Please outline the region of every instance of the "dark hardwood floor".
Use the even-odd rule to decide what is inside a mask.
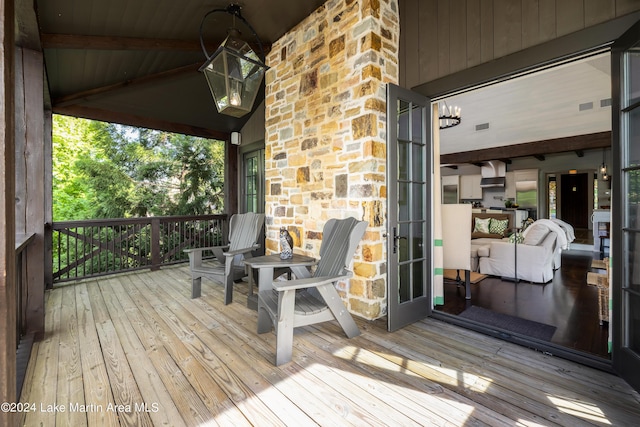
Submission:
[[[458,287],[455,282],[445,281],[445,305],[438,308],[444,312],[457,315],[463,312],[467,306],[474,305],[497,312],[555,326],[556,330],[551,341],[556,344],[608,359],[608,323],[600,326],[598,316],[598,289],[586,283],[587,272],[592,271],[605,272],[591,269],[591,262],[597,254],[584,251],[569,250],[562,253],[562,267],[555,272],[553,280],[546,284],[534,284],[526,281],[514,282],[506,281],[490,276],[476,284],[472,284],[472,298],[470,304],[464,298],[464,286]]]

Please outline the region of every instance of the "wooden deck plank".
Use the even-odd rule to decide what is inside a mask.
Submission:
[[[416,330],[418,338],[429,339],[431,343],[430,348],[439,344],[441,352],[446,348],[457,347],[464,358],[466,371],[483,375],[489,375],[497,382],[512,384],[512,392],[522,394],[531,400],[554,407],[554,403],[544,396],[561,396],[566,402],[577,401],[581,399],[586,386],[592,390],[592,402],[580,409],[574,409],[585,411],[585,415],[597,405],[598,411],[611,412],[619,416],[611,420],[622,425],[636,422],[635,417],[625,416],[625,410],[637,407],[639,401],[628,401],[621,399],[619,395],[602,385],[608,383],[604,381],[594,383],[592,377],[599,377],[602,381],[607,378],[604,372],[589,370],[587,375],[573,373],[568,369],[558,372],[557,376],[549,377],[548,372],[549,366],[537,366],[533,367],[529,364],[523,364],[521,360],[498,357],[480,353],[481,345],[479,341],[472,342],[452,339],[443,340],[442,334],[436,337],[425,328],[419,325]],[[551,358],[541,353],[530,356],[531,361]],[[567,381],[565,374],[571,374],[575,381]],[[536,391],[526,393],[530,388]],[[599,416],[596,412],[590,416]],[[616,407],[613,411],[611,406]]]
[[[539,393],[540,390],[547,391],[554,389],[542,381],[538,381],[535,377],[529,376],[520,372],[522,364],[506,367],[501,363],[497,363],[478,353],[474,354],[474,349],[465,342],[449,340],[447,344],[441,342],[431,334],[420,335],[421,328],[414,328],[408,336],[405,346],[412,349],[414,341],[423,341],[429,339],[429,346],[424,352],[441,355],[458,345],[458,351],[455,357],[441,356],[441,361],[444,369],[453,369],[458,372],[463,371],[474,382],[474,387],[484,389],[495,398],[503,401],[512,399],[513,396],[518,396],[521,403],[519,408],[536,415],[550,423],[556,423],[562,425],[568,425],[575,422],[572,416],[562,413],[558,413],[546,394]]]
[[[137,275],[131,275],[126,278],[132,279],[127,283],[123,282],[124,287],[135,302],[143,315],[149,322],[160,342],[187,379],[201,400],[212,413],[212,417],[222,424],[241,425],[249,424],[244,415],[231,401],[219,384],[214,381],[207,372],[207,368],[195,359],[187,347],[173,331],[157,310],[163,308],[163,304],[157,296],[148,292],[148,290]]]
[[[250,364],[245,361],[243,356],[236,353],[235,345],[230,346],[220,340],[212,334],[209,328],[202,325],[205,318],[210,325],[215,319],[208,319],[208,314],[204,313],[200,316],[195,316],[194,311],[199,309],[193,304],[191,299],[183,299],[178,303],[179,296],[169,282],[151,282],[146,283],[165,303],[182,324],[189,328],[189,332],[195,334],[204,348],[215,349],[221,366],[228,366],[237,378],[237,383],[243,387],[242,394],[232,400],[236,401],[239,398],[244,400],[248,396],[253,400],[258,398],[262,406],[254,408],[255,414],[251,422],[258,423],[278,424],[282,419],[285,425],[310,425],[314,423],[312,419],[307,416],[296,406],[283,396],[261,375],[257,373]],[[272,421],[268,420],[268,415],[272,412],[277,418]],[[268,365],[264,363],[263,368],[269,369]],[[269,408],[265,411],[262,407],[267,408],[267,404]],[[244,390],[245,385],[249,388]]]
[[[24,425],[55,426],[56,412],[50,410],[57,402],[57,385],[59,365],[59,340],[60,320],[62,301],[62,292],[49,292],[45,309],[48,314],[45,318],[45,335],[43,340],[38,343],[37,351],[32,358],[30,364],[35,362],[32,383],[22,391],[29,393],[21,402],[30,404],[29,411],[25,413]]]
[[[262,379],[270,383],[272,387],[289,400],[289,404],[274,409],[288,411],[282,421],[287,421],[292,415],[288,408],[291,405],[313,419],[312,423],[327,425],[343,426],[349,424],[335,406],[331,406],[318,397],[317,391],[301,386],[289,375],[280,368],[276,367],[270,362],[266,345],[260,345],[261,341],[255,339],[255,327],[257,319],[254,312],[247,312],[245,307],[237,302],[225,307],[224,313],[213,311],[211,305],[203,299],[188,300],[183,301],[188,304],[190,311],[202,321],[201,326],[207,329],[214,338],[234,349],[246,363],[258,371]],[[242,320],[248,317],[253,317],[253,331],[248,333],[237,327],[236,319]],[[168,291],[175,297],[179,296],[182,291],[179,285]],[[287,425],[310,425],[312,424],[295,421]],[[270,399],[264,391],[260,391],[261,398]],[[239,316],[236,310],[238,307],[245,312]],[[275,402],[282,402],[279,395]],[[245,370],[241,368],[241,374],[247,374]],[[222,298],[222,291],[218,297]],[[217,294],[212,298],[218,298]],[[251,380],[251,384],[256,384]]]
[[[85,403],[108,399],[112,402],[158,402],[158,413],[148,412],[147,425],[205,426],[220,425],[440,425],[444,426],[579,425],[630,425],[640,417],[640,396],[618,377],[429,318],[389,334],[380,321],[369,322],[357,319],[362,335],[348,340],[334,321],[295,330],[293,361],[276,368],[272,363],[275,349],[275,334],[256,334],[257,313],[246,307],[247,284],[236,285],[233,304],[224,306],[222,286],[204,281],[202,298],[190,299],[190,279],[186,265],[153,272],[142,271],[73,284],[46,293],[46,339],[35,344],[21,401],[59,402],[77,397],[78,385],[60,383],[68,379],[72,384],[81,373]],[[69,415],[41,412],[24,415],[25,425],[57,425],[70,425]],[[112,420],[114,425],[144,424],[120,416],[88,411],[82,414],[88,427],[101,426]]]
[[[158,373],[148,357],[143,345],[126,315],[125,310],[114,293],[117,278],[100,282],[100,287],[104,300],[134,376],[141,393],[144,397],[144,402],[154,426],[181,427],[187,426],[174,404],[171,396],[167,391]]]
[[[124,426],[152,426],[153,424],[125,355],[119,341],[118,336],[111,321],[107,321],[102,323],[97,324],[98,333],[105,360],[118,415],[120,420],[120,424]]]
[[[83,405],[85,404],[83,378],[80,356],[80,342],[78,332],[78,325],[76,309],[76,298],[75,289],[70,286],[59,290],[62,296],[60,316],[60,325],[66,325],[66,328],[60,328],[59,357],[59,365],[57,391],[57,401]],[[66,411],[56,413],[56,425],[81,426],[87,426],[87,415],[81,411],[64,410]]]
[[[233,326],[242,326],[247,334],[251,335],[255,334],[256,324],[256,319],[253,315],[254,312],[249,312],[251,318],[245,321],[247,312],[245,307],[241,304],[235,303],[225,307],[225,310],[233,309],[236,311],[231,317]],[[257,336],[266,342],[268,349],[265,357],[271,361],[273,355],[275,339],[272,333]],[[501,416],[495,417],[495,412],[493,417],[488,417],[488,422],[492,425],[501,425],[495,422]],[[453,425],[458,425],[463,424],[469,417],[465,416],[460,417]],[[294,345],[299,346],[299,342],[302,334],[296,331],[296,340],[294,340]],[[214,299],[223,297],[221,292],[220,295],[210,295],[208,298]],[[235,328],[234,335],[242,334],[243,332]],[[347,414],[349,406],[340,405]],[[322,390],[322,383],[314,387],[315,389]],[[343,336],[342,330],[338,330],[338,336]],[[433,394],[433,390],[429,390],[428,393]],[[408,403],[409,406],[415,406],[414,404]],[[294,369],[302,369],[302,367],[297,367]],[[323,358],[323,363],[328,363]],[[368,371],[367,376],[372,374]],[[309,387],[308,383],[304,386]],[[305,333],[305,336],[310,335]],[[452,409],[448,408],[449,412]],[[477,424],[482,426],[482,423]],[[217,291],[211,290],[215,293]]]
[[[194,372],[187,370],[183,371],[165,347],[163,338],[157,335],[158,328],[153,325],[154,319],[145,317],[145,313],[135,303],[144,298],[135,286],[131,284],[132,277],[124,277],[119,281],[112,285],[113,291],[117,294],[131,324],[141,342],[145,347],[148,358],[161,380],[167,392],[173,400],[173,404],[179,412],[186,424],[190,426],[196,426],[210,421],[219,410],[218,404],[207,397],[203,400],[201,396],[202,392],[198,392],[192,385],[193,378],[201,372]],[[211,394],[215,397],[218,391],[216,386],[212,385]],[[218,394],[218,399],[222,398]]]
[[[151,426],[152,423],[132,372],[111,319],[98,284],[92,286],[87,289],[90,299],[98,336],[115,404],[113,409],[117,413],[121,426]]]
[[[95,321],[87,286],[97,286],[95,281],[76,285],[76,297],[79,339],[82,343],[81,362],[85,395],[85,407],[80,411],[86,413],[88,425],[119,426],[117,412],[106,409],[114,406],[114,401],[104,359],[102,354]]]

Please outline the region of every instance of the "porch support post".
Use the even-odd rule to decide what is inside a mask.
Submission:
[[[2,93],[0,103],[0,236],[4,236],[0,240],[0,379],[0,395],[3,401],[15,402],[17,398],[16,381],[16,328],[17,320],[15,266],[15,163],[14,121],[15,117],[14,104],[14,0],[3,0],[0,4],[0,93]],[[0,425],[15,425],[17,420],[14,413],[0,411]]]
[[[231,215],[238,213],[238,204],[239,198],[243,191],[239,188],[238,165],[238,146],[231,144],[228,139],[225,143],[225,169],[224,192],[224,200],[225,206],[224,211],[228,216],[229,219]]]
[[[15,121],[15,199],[15,232],[35,236],[26,248],[26,287],[28,291],[23,297],[27,298],[24,314],[25,318],[25,335],[33,334],[37,341],[44,336],[45,247],[44,240],[44,226],[46,221],[45,158],[46,153],[43,88],[44,83],[43,54],[38,51],[17,47],[15,51],[15,85],[17,89],[14,95]]]

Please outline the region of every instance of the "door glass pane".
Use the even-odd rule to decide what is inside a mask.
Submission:
[[[640,170],[633,170],[626,173],[627,183],[627,195],[628,193],[627,204],[626,227],[634,229],[640,229]]]
[[[425,148],[423,145],[414,143],[412,146],[413,153],[412,154],[412,162],[413,166],[412,171],[412,180],[420,182],[424,182],[424,178]]]
[[[402,181],[409,180],[410,173],[409,169],[410,165],[409,154],[410,154],[409,147],[409,143],[398,141],[398,179]]]
[[[418,106],[414,105],[412,109],[411,120],[411,141],[419,143],[423,140],[422,115],[422,109]]]
[[[628,347],[636,353],[640,353],[640,310],[634,309],[634,307],[640,307],[640,296],[629,293],[626,306],[627,316],[626,345]]]
[[[409,220],[410,211],[409,210],[410,199],[409,188],[409,183],[398,183],[398,217],[399,221],[405,221]]]
[[[425,222],[417,222],[413,224],[412,237],[413,251],[413,255],[414,259],[418,259],[424,257],[424,228]]]
[[[628,136],[629,140],[627,161],[626,162],[628,167],[640,166],[640,106],[631,111],[627,116],[629,121],[628,124]],[[640,66],[638,71],[640,73]]]
[[[410,283],[411,275],[410,268],[410,264],[399,265],[399,300],[402,304],[402,302],[406,302],[411,300],[410,289],[412,289],[408,286],[403,286],[400,284],[406,284]]]
[[[409,141],[409,115],[408,113],[410,104],[406,101],[398,100],[398,140]]]
[[[245,167],[245,186],[246,200],[245,200],[247,212],[256,212],[257,198],[257,182],[258,176],[257,157],[253,156],[246,158]]]
[[[412,220],[419,220],[423,218],[424,214],[424,189],[426,184],[418,183],[412,183],[412,192],[413,198],[412,202],[413,208],[413,213]]]
[[[424,288],[425,288],[424,271],[424,262],[414,262],[413,265],[413,297],[417,298],[425,295]]]
[[[640,293],[640,233],[631,232],[627,232],[627,245],[626,252],[628,255],[628,265],[626,282],[623,287]]]
[[[411,256],[410,252],[409,241],[410,237],[409,235],[410,229],[408,223],[403,223],[405,224],[400,224],[399,229],[399,234],[400,238],[398,239],[397,243],[399,247],[399,261],[402,262],[409,260]]]
[[[629,76],[628,93],[628,102],[623,106],[626,107],[640,101],[640,79],[636,77],[640,75],[640,44],[637,44],[629,50],[626,55],[627,65],[626,75]]]

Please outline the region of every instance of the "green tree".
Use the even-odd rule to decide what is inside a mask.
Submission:
[[[177,215],[219,213],[223,207],[224,143],[190,136],[54,115],[54,220],[125,217],[155,215]]]

